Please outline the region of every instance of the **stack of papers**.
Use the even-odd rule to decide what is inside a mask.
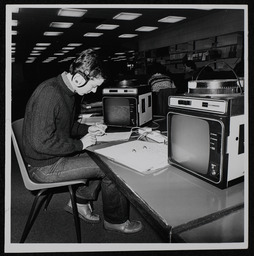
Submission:
[[[101,149],[95,150],[95,152],[106,157],[115,162],[119,163],[132,169],[140,173],[148,174],[157,171],[167,168],[169,166],[167,152],[167,145],[163,144],[149,142],[136,140],[137,141],[132,141],[116,145]]]
[[[113,133],[106,133],[103,135],[101,136],[97,136],[96,138],[98,143],[99,142],[105,142],[120,141],[129,140],[130,137],[132,132],[115,132]]]

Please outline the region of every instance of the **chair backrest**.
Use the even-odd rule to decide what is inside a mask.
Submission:
[[[27,165],[24,160],[23,153],[22,137],[23,125],[24,118],[17,120],[12,123],[12,132],[11,137],[12,135],[12,140],[15,152],[19,166],[23,180],[24,183],[27,189],[31,190],[32,189],[31,182],[33,181],[31,181],[27,171]]]
[[[86,179],[61,182],[43,183],[38,183],[31,180],[28,174],[27,168],[27,164],[24,159],[23,150],[22,140],[23,124],[24,118],[17,120],[12,123],[12,133],[11,133],[13,145],[21,173],[22,177],[25,187],[29,190],[35,190],[47,188],[58,187],[77,184],[84,183],[88,182],[87,181]]]

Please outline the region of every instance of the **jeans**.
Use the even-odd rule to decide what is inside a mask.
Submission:
[[[76,191],[77,203],[83,203],[87,200],[96,200],[97,194],[94,190],[93,182],[101,180],[102,199],[103,203],[103,209],[104,219],[108,222],[115,224],[119,224],[124,222],[129,219],[129,203],[125,196],[117,189],[115,185],[93,161],[85,152],[83,154],[67,157],[60,158],[57,162],[51,165],[42,167],[29,167],[29,174],[31,178],[39,182],[54,182],[74,180],[81,179],[88,179],[88,185],[80,185]]]

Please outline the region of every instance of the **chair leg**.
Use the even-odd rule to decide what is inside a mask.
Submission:
[[[75,200],[75,196],[73,192],[72,186],[70,185],[68,186],[71,200],[73,213],[75,225],[77,237],[77,242],[80,243],[81,243],[81,239],[80,222],[79,220],[77,207]]]
[[[47,208],[53,196],[53,193],[49,193],[47,196],[46,201],[44,208],[44,211],[47,211]]]
[[[48,189],[43,189],[39,191],[35,197],[34,201],[29,214],[25,227],[21,238],[20,243],[24,243],[25,239],[26,239],[29,232],[32,226],[34,219],[35,215],[36,217],[35,211],[36,213],[36,208],[39,197],[43,194],[42,193],[46,191]]]

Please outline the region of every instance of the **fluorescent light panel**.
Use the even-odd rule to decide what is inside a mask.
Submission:
[[[147,26],[143,26],[141,27],[136,29],[136,31],[147,32],[148,32],[158,29],[158,27]]]
[[[71,46],[75,47],[80,46],[83,44],[81,43],[71,43],[66,46]]]
[[[98,37],[102,35],[103,35],[103,33],[99,33],[89,32],[83,35],[86,37]]]
[[[43,33],[45,34],[43,35],[48,36],[57,36],[63,34],[63,32],[58,32],[48,31]]]
[[[51,45],[51,43],[36,43],[36,46],[47,46]]]
[[[124,12],[120,13],[113,17],[113,19],[124,20],[133,20],[141,16],[143,14],[135,13],[131,13]]]
[[[48,48],[46,47],[35,47],[32,49],[37,50],[44,50]]]
[[[136,34],[123,34],[118,37],[120,38],[132,38],[138,35]]]
[[[102,24],[98,26],[97,25],[96,29],[108,30],[112,30],[118,27],[119,27],[119,25],[107,24]]]
[[[62,50],[71,50],[75,49],[75,47],[63,47]]]
[[[58,16],[62,16],[75,17],[81,17],[88,11],[84,9],[60,9],[59,13],[58,11]]]
[[[164,18],[163,18],[159,20],[158,21],[158,22],[169,23],[175,23],[180,21],[186,19],[186,17],[174,16],[169,16]]]
[[[50,27],[61,28],[70,28],[73,24],[74,23],[64,22],[52,22],[50,25]]]

